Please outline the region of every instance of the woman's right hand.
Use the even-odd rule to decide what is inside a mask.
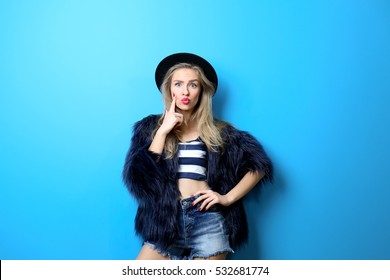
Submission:
[[[183,115],[175,111],[176,104],[175,103],[175,99],[173,99],[170,109],[165,111],[165,114],[162,125],[160,127],[157,131],[149,148],[149,151],[151,151],[157,154],[161,154],[163,152],[164,148],[165,140],[167,136],[172,130],[176,126],[181,125],[183,121]]]
[[[183,120],[183,114],[175,112],[176,105],[176,101],[174,97],[173,99],[170,108],[170,109],[165,111],[165,115],[163,121],[163,122],[159,129],[159,132],[164,134],[166,135],[170,133],[176,126],[180,126],[182,124]]]

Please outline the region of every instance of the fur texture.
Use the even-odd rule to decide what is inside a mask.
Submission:
[[[135,124],[130,148],[127,154],[123,171],[123,179],[129,191],[137,200],[139,205],[135,221],[135,231],[146,241],[154,241],[167,246],[172,243],[176,236],[176,227],[177,201],[180,195],[177,186],[176,172],[178,167],[178,157],[168,160],[162,158],[157,161],[157,155],[147,150],[152,142],[151,134],[157,124],[159,115],[150,115]],[[273,168],[270,160],[257,140],[247,132],[239,131],[230,125],[226,124],[222,132],[225,145],[223,152],[208,152],[208,166],[207,181],[211,189],[221,194],[226,194],[236,185],[248,171],[263,171],[265,175],[260,183],[272,181]],[[222,209],[224,214],[229,233],[231,246],[236,249],[246,242],[248,237],[248,227],[242,199],[230,206]]]

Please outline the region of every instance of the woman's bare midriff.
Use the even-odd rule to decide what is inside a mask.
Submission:
[[[208,185],[206,181],[201,181],[190,179],[182,178],[184,179],[178,179],[178,185],[181,196],[180,199],[183,199],[188,198],[195,194],[197,192],[201,190],[209,190],[210,188]]]

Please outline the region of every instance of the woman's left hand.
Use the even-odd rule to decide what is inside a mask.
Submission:
[[[201,206],[199,207],[199,211],[206,210],[206,211],[211,207],[216,204],[219,204],[223,206],[229,206],[230,204],[226,195],[222,195],[218,193],[211,190],[203,190],[196,192],[193,196],[201,195],[195,200],[194,199],[193,205],[195,205],[200,202],[202,202]]]

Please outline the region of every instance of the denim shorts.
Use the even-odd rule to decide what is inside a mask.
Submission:
[[[174,243],[164,249],[159,243],[146,241],[145,243],[164,256],[168,256],[172,259],[176,260],[200,258],[206,258],[227,252],[234,252],[229,245],[229,236],[226,229],[225,220],[217,205],[212,206],[209,210],[198,211],[198,209],[202,202],[192,207],[192,203],[198,196],[188,198],[178,201],[178,215],[177,219],[178,223],[178,236]]]

